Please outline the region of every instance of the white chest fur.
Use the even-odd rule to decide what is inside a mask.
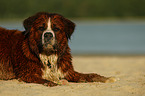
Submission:
[[[42,78],[53,82],[56,83],[60,83],[60,79],[65,77],[63,76],[62,72],[57,68],[57,62],[58,56],[56,55],[51,55],[49,56],[41,54],[39,55],[44,67],[44,69],[42,69],[43,75],[42,73]],[[47,65],[49,60],[50,64],[51,64],[51,67],[50,67]]]

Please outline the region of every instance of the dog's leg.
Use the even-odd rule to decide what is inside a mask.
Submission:
[[[76,72],[72,70],[68,70],[67,75],[65,77],[68,81],[73,82],[104,82],[102,83],[107,82],[105,81],[109,78],[102,76],[101,76],[97,74],[85,74]]]
[[[23,81],[29,83],[35,83],[42,84],[46,86],[51,86],[49,87],[57,86],[57,84],[50,81],[44,79],[40,77],[36,76],[36,74],[34,75],[31,74],[30,76],[28,75],[23,76],[20,78],[18,79],[21,81]]]
[[[93,73],[89,74],[85,74],[76,72],[72,70],[68,70],[67,75],[65,77],[68,81],[73,82],[98,82],[107,83],[111,83],[116,81],[116,79],[112,77],[106,77],[96,74]]]
[[[41,62],[40,65],[38,61],[38,63],[32,62],[24,63],[25,62],[21,61],[22,62],[24,62],[22,63],[16,66],[19,66],[19,68],[15,67],[14,71],[16,76],[16,78],[17,78],[21,81],[23,81],[29,83],[35,83],[42,84],[46,86],[52,86],[50,87],[54,86],[58,85],[50,81],[45,79],[45,78],[42,77],[42,73],[43,75],[41,68],[42,70],[41,66]],[[16,62],[15,64],[17,64]],[[23,67],[24,66],[26,67]]]
[[[59,61],[58,64],[59,68],[60,66],[59,70],[60,68],[61,70],[64,74],[65,78],[66,79],[71,82],[101,82],[105,83],[114,82],[116,81],[116,79],[112,77],[107,77],[101,76],[97,74],[91,73],[93,74],[87,74],[79,73],[75,71],[74,70],[72,64],[71,57],[71,53],[70,55],[69,51],[66,51],[66,52]]]

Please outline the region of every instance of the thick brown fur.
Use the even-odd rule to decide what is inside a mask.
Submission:
[[[40,52],[45,52],[49,55],[53,54],[57,54],[58,58],[57,63],[58,69],[60,69],[63,74],[65,79],[71,82],[105,82],[108,78],[95,74],[85,74],[74,71],[72,63],[72,58],[68,44],[68,42],[75,28],[75,24],[69,20],[58,14],[54,14],[50,13],[40,12],[35,15],[30,17],[25,20],[24,21],[24,25],[25,31],[23,32],[16,30],[9,30],[2,28],[0,28],[0,79],[5,80],[13,79],[15,78],[30,83],[36,83],[43,84],[49,86],[53,86],[58,85],[48,80],[43,79],[42,76],[42,70],[44,66],[43,65],[39,57]],[[56,42],[57,40],[56,47],[57,51],[50,51],[48,50],[44,51],[42,47],[41,40],[42,31],[47,27],[47,22],[49,17],[53,18],[52,19],[52,28],[56,27],[55,26],[59,27],[60,30],[56,30],[59,31],[55,33],[56,35]]]

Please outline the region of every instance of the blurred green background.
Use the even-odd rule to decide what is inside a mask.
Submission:
[[[71,42],[69,42],[73,54],[128,54],[141,54],[145,55],[145,45],[144,40],[145,42],[145,0],[0,0],[0,27],[3,27],[9,29],[13,29],[24,30],[22,23],[22,21],[30,16],[34,15],[36,13],[41,11],[54,13],[58,13],[68,18],[74,22],[77,26],[76,26],[74,34],[72,36]]]
[[[131,17],[136,18],[145,17],[145,0],[0,0],[0,17],[1,19],[8,18],[24,18],[29,16],[35,13],[40,11],[51,12],[59,13],[66,17],[75,18],[86,18],[109,17],[126,18]]]

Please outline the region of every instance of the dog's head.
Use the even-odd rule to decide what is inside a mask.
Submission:
[[[64,50],[64,46],[67,46],[68,41],[70,38],[74,30],[75,26],[75,24],[69,20],[58,14],[41,12],[35,15],[30,17],[25,20],[24,21],[23,23],[25,30],[24,34],[26,39],[27,37],[29,41],[29,45],[32,51],[37,54],[39,53],[43,53],[47,55],[49,55],[57,51],[59,51]]]

